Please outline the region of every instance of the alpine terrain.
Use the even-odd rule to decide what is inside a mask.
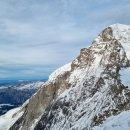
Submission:
[[[58,69],[50,75],[49,79],[30,99],[23,104],[23,106],[12,110],[8,112],[4,115],[0,117],[0,130],[122,130],[122,129],[126,130],[130,129],[130,79],[129,81],[130,73],[130,26],[118,24],[114,24],[104,29],[92,43],[90,47],[81,49],[79,56],[73,61]]]

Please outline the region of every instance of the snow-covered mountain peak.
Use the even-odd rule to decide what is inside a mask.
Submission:
[[[94,45],[96,45],[100,44],[100,46],[103,42],[103,44],[107,44],[107,43],[109,44],[111,42],[111,44],[115,43],[111,41],[116,41],[119,42],[124,49],[128,59],[130,59],[130,25],[118,24],[119,23],[115,24],[114,24],[107,27],[103,30],[93,42]]]
[[[108,26],[112,28],[113,33],[113,37],[118,40],[123,44],[127,43],[130,44],[130,26],[128,25],[119,24],[115,24],[110,26]]]
[[[116,27],[117,27],[121,29],[122,27],[122,29],[125,28],[130,28],[130,25],[123,24],[117,23],[113,24],[108,26],[113,28]]]
[[[107,42],[109,40],[115,39],[123,42],[129,42],[130,40],[130,25],[118,24],[115,24],[111,25],[105,28],[99,35],[101,37],[96,37],[99,38],[101,40],[102,38],[102,41]]]
[[[128,58],[130,59],[130,26],[128,25],[118,24],[113,25],[109,26],[112,27],[113,33],[113,38],[114,36],[116,40],[117,39],[121,44],[122,42],[122,45],[124,48],[126,52]]]
[[[125,45],[129,38],[128,28],[122,25],[116,24],[108,27],[101,32],[90,47],[81,49],[79,56],[74,60],[72,62],[57,70],[49,77],[49,81],[43,85],[41,89],[30,99],[25,109],[23,114],[10,129],[11,130],[59,130],[91,130],[95,126],[100,124],[109,117],[121,113],[122,111],[130,109],[130,92],[127,86],[123,83],[119,72],[123,69],[129,68],[130,64],[126,54],[124,45]],[[124,34],[127,33],[127,35]]]

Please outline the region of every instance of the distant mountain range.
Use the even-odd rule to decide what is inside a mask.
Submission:
[[[43,85],[45,80],[37,81],[31,80],[33,81],[26,81],[18,80],[20,81],[15,81],[9,80],[11,81],[5,82],[5,81],[0,83],[0,115],[4,114],[5,113],[9,110],[16,107],[20,106],[22,104],[29,98]]]

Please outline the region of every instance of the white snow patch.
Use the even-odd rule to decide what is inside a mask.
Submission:
[[[129,87],[130,90],[130,66],[129,68],[121,69],[120,71],[120,75],[122,84]]]
[[[127,56],[129,60],[130,58],[130,26],[128,25],[119,24],[116,24],[109,26],[112,27],[113,31],[113,34],[116,39],[120,41],[120,42],[124,48]]]
[[[56,81],[54,80],[58,77],[57,76],[64,74],[66,72],[71,70],[71,63],[69,63],[65,65],[54,71],[49,77],[49,81],[51,82]]]
[[[15,105],[9,104],[0,104],[0,107],[5,106],[13,106]]]
[[[5,114],[1,116],[0,117],[0,130],[8,130],[18,119],[22,116],[24,111],[22,109],[28,104],[29,100],[30,99],[26,100],[24,104],[20,107],[15,108],[9,111]]]
[[[17,120],[21,115],[22,117],[23,112],[21,112],[23,111],[19,112],[21,109],[21,107],[20,107],[13,109],[9,111],[4,115],[0,116],[0,130],[8,130]]]
[[[116,116],[109,117],[106,121],[104,121],[102,125],[94,127],[93,130],[130,130],[130,109],[129,111],[125,111],[120,114]]]

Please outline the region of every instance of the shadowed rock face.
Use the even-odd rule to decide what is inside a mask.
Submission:
[[[20,129],[21,125],[22,127],[23,125],[22,130],[28,130],[31,124],[33,124],[35,119],[39,118],[40,115],[41,117],[41,115],[45,110],[50,103],[61,93],[65,90],[70,87],[70,85],[66,80],[68,74],[69,76],[69,74],[67,71],[65,74],[64,72],[64,76],[63,74],[61,78],[61,76],[56,79],[54,83],[53,82],[49,82],[44,85],[34,96],[32,96],[27,106],[26,107],[25,111],[23,115],[10,129],[11,130],[12,130]]]
[[[93,42],[93,44],[88,48],[81,49],[80,54],[71,64],[71,70],[65,72],[61,75],[57,76],[56,80],[49,82],[49,81],[31,98],[28,104],[25,109],[23,116],[9,129],[12,130],[30,130],[31,125],[35,123],[35,119],[39,119],[32,129],[37,130],[91,130],[95,126],[100,124],[109,116],[118,114],[123,111],[130,109],[130,91],[126,86],[122,84],[120,77],[119,72],[122,68],[126,68],[130,66],[130,64],[123,47],[121,43],[113,36],[113,31],[111,27],[109,27],[102,31],[102,32],[99,36],[98,40]]]
[[[108,42],[113,39],[113,31],[111,27],[107,27],[109,28],[104,29],[101,34],[101,35],[103,42],[107,42],[108,40]]]

